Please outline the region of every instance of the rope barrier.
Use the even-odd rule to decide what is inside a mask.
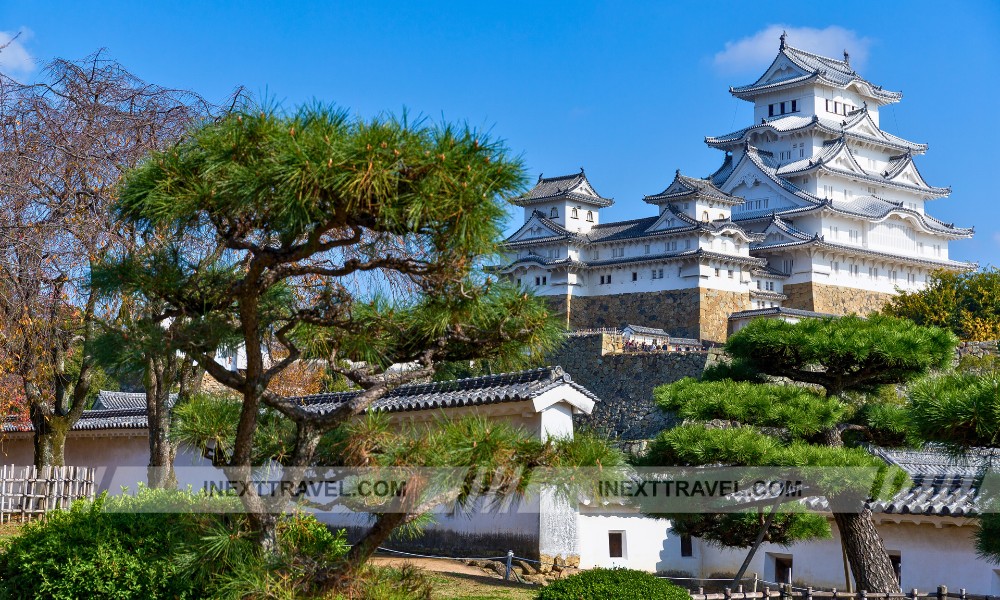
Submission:
[[[422,558],[456,560],[506,560],[507,556],[491,557],[452,557],[420,554],[401,551],[383,547],[379,547],[376,549],[383,551],[403,555]]]

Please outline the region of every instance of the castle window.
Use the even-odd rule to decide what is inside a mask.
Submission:
[[[798,100],[792,100],[791,103],[791,112],[798,112],[797,101]]]
[[[521,286],[522,282],[523,281],[519,278],[517,279],[516,280],[516,284],[517,286]]]
[[[595,221],[594,220],[592,211],[587,211],[586,220],[586,221],[591,222]]]
[[[597,260],[600,258],[600,253],[598,249],[594,249],[596,250],[593,250],[593,257],[596,261]]]
[[[657,279],[657,271],[656,269],[652,269],[651,272],[651,279]]]
[[[621,248],[613,248],[612,251],[612,257],[615,258],[619,258],[624,256],[624,249],[623,247]]]
[[[600,283],[601,285],[605,284],[605,276],[601,275],[603,276],[600,276]]]
[[[775,105],[774,104],[770,104],[768,108],[768,116],[773,118],[774,114],[774,109]]]
[[[734,275],[734,271],[731,269],[729,269],[728,272],[728,278],[733,279]]]
[[[658,273],[660,279],[664,278],[664,271],[662,268],[658,270]]]
[[[646,254],[650,254],[651,248],[649,244],[645,244],[644,247],[644,253]]]
[[[539,277],[535,277],[535,285],[536,287],[541,285],[541,278]]]
[[[831,100],[827,99],[825,101],[825,108],[827,112],[832,112],[831,109]]]
[[[638,277],[638,273],[636,272],[632,272],[632,281],[637,281]]]
[[[709,214],[707,211],[703,211],[702,220],[704,222],[708,222],[709,220]]]
[[[693,548],[692,537],[689,535],[682,535],[680,538],[680,551],[682,557],[693,557]]]
[[[720,276],[720,270],[719,268],[715,268],[714,270],[716,278]]]
[[[608,533],[609,539],[609,557],[614,558],[620,558],[624,557],[624,532],[618,531],[612,531]]]
[[[786,102],[781,102],[780,105],[780,114],[784,115],[785,113],[786,115]]]
[[[690,239],[686,239],[688,240],[685,240],[685,249],[690,249],[691,244],[691,240]]]
[[[578,218],[578,209],[574,207],[571,211],[571,218],[576,219]]]
[[[550,213],[550,218],[558,218],[558,211],[556,207],[552,207]]]
[[[611,282],[611,275],[609,274],[606,279],[606,283],[610,284]]]
[[[543,276],[542,279],[542,285],[547,285],[547,276]]]

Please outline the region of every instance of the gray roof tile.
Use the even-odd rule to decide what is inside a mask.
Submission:
[[[520,206],[527,206],[541,203],[560,198],[565,198],[600,207],[610,206],[614,203],[613,199],[600,197],[592,187],[583,170],[578,173],[564,176],[545,178],[540,176],[535,186],[525,194],[512,199],[513,203]]]
[[[530,400],[555,387],[566,384],[571,386],[595,402],[600,401],[595,395],[578,384],[558,366],[513,373],[509,373],[451,381],[422,384],[412,384],[398,387],[374,403],[369,410],[394,412],[458,407]],[[343,392],[330,394],[320,394],[295,398],[301,404],[321,414],[328,412],[357,396],[361,392]]]

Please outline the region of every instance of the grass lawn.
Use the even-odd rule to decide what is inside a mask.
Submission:
[[[488,577],[462,574],[430,573],[434,588],[434,597],[443,600],[533,600],[541,586],[506,582]]]

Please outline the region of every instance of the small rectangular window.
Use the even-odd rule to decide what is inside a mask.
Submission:
[[[644,247],[644,253],[646,254],[650,254],[651,248],[649,244],[645,244]]]
[[[693,546],[692,537],[689,535],[682,535],[680,538],[680,549],[682,557],[693,557]]]
[[[519,286],[521,285],[522,281],[519,277],[516,281],[516,285]]]
[[[733,279],[734,275],[734,271],[731,269],[729,269],[728,272],[728,278]]]
[[[536,277],[535,280],[535,284],[536,286],[540,286],[541,284],[541,279],[540,277]]]
[[[547,277],[543,276],[542,279],[542,285],[547,285]]]
[[[660,278],[662,279],[664,276],[664,271],[663,269],[659,269],[658,273]]]
[[[791,112],[798,112],[797,101],[798,100],[792,100],[791,103]]]
[[[784,115],[785,113],[786,115],[786,102],[781,102],[780,105],[780,114]]]
[[[774,104],[770,104],[769,107],[769,112],[768,116],[771,117],[775,116],[774,115]]]
[[[636,272],[632,272],[632,281],[637,281],[638,277],[638,273]]]
[[[624,532],[608,532],[609,546],[609,557],[614,558],[622,558],[624,555]]]
[[[831,109],[831,100],[827,99],[825,101],[825,108],[827,112],[832,112]]]

